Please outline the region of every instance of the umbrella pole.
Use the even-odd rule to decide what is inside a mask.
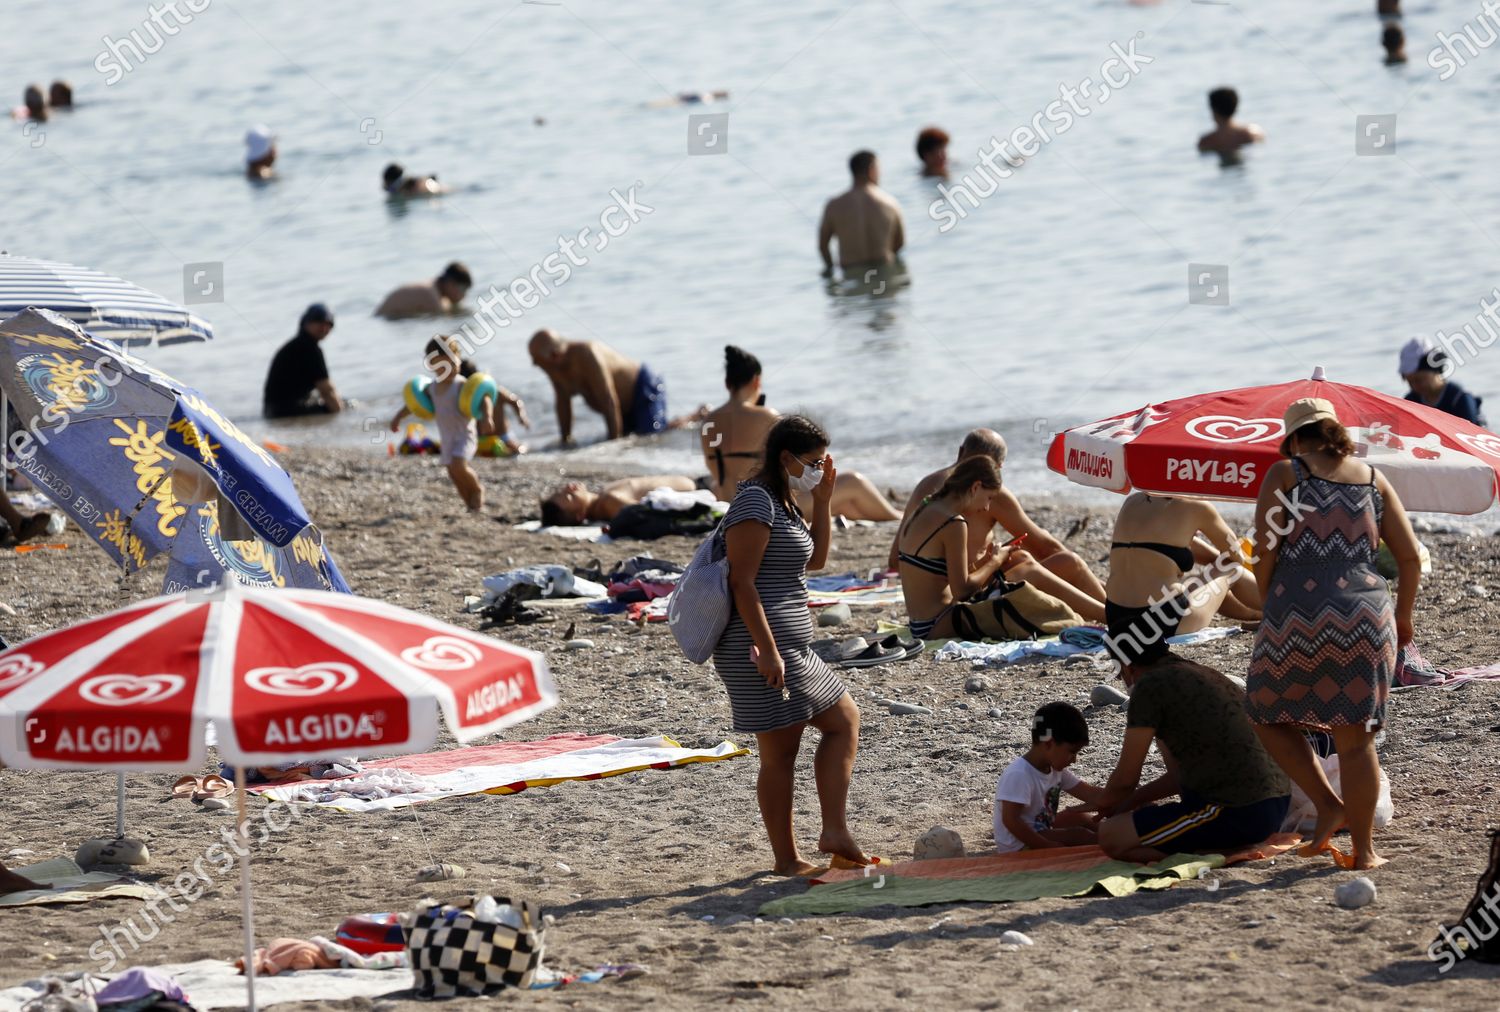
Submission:
[[[247,986],[247,1012],[256,1012],[255,984],[253,907],[249,861],[249,838],[245,776],[243,764],[236,764],[235,779],[238,802],[238,833],[240,840],[240,859],[245,971]]]
[[[126,788],[124,772],[117,772],[117,802],[116,839],[123,839],[125,835],[125,823],[124,812]]]

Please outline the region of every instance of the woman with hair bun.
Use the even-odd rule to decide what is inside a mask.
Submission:
[[[761,461],[767,435],[780,416],[774,409],[766,406],[761,384],[762,366],[754,355],[731,344],[725,347],[725,383],[730,399],[707,415],[700,431],[702,452],[709,475],[709,486],[721,500],[732,501],[738,484],[750,475]],[[900,514],[870,481],[856,471],[840,473],[832,495],[831,508],[833,513],[854,520],[888,521],[900,519]],[[811,509],[812,501],[806,493],[797,493],[797,502],[804,511]]]
[[[1328,400],[1309,398],[1293,402],[1284,415],[1283,459],[1269,468],[1256,507],[1254,571],[1265,606],[1248,671],[1246,708],[1267,751],[1316,806],[1318,822],[1304,857],[1330,850],[1332,834],[1347,826],[1354,855],[1341,863],[1364,870],[1385,862],[1373,849],[1373,835],[1380,771],[1373,738],[1385,721],[1386,702],[1400,647],[1413,638],[1412,614],[1420,576],[1419,545],[1399,499],[1385,476],[1353,456],[1353,444]],[[1338,753],[1342,798],[1333,791],[1305,733],[1308,729],[1331,734]],[[1391,549],[1400,572],[1395,605],[1374,561],[1382,538]]]

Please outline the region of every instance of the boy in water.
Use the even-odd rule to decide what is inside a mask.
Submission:
[[[423,363],[435,378],[427,389],[433,406],[433,415],[440,439],[440,458],[461,498],[472,513],[483,509],[483,489],[478,476],[471,464],[477,445],[476,421],[467,417],[459,403],[463,380],[460,357],[448,338],[434,337],[426,346]],[[484,417],[478,422],[494,431],[493,404],[491,398],[484,398]],[[410,412],[404,405],[390,422],[390,431],[397,432],[402,421]]]
[[[1222,87],[1209,92],[1209,103],[1216,126],[1214,130],[1202,136],[1197,143],[1200,153],[1214,152],[1226,159],[1232,159],[1241,147],[1264,140],[1264,135],[1258,126],[1237,122],[1233,118],[1238,106],[1238,93],[1232,88]]]
[[[1103,788],[1086,783],[1067,770],[1088,743],[1088,727],[1082,713],[1070,704],[1055,701],[1040,708],[1033,718],[1031,748],[1004,770],[997,785],[993,821],[996,849],[1001,852],[1095,844],[1094,818],[1086,814],[1103,794]],[[1059,799],[1063,791],[1085,802],[1085,807],[1076,807],[1058,816]]]

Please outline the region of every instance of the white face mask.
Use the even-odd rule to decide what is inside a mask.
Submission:
[[[799,476],[794,476],[788,473],[788,481],[791,488],[798,491],[810,492],[822,481],[824,471],[820,468],[815,469],[804,465],[804,472]]]

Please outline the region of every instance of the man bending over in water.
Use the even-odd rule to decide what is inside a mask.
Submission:
[[[1083,619],[1097,623],[1105,620],[1104,587],[1085,562],[1029,517],[1010,488],[1002,487],[993,497],[988,514],[966,518],[971,558],[977,559],[989,543],[992,529],[998,528],[1011,537],[1025,536],[1024,550],[1019,546],[1009,554],[1003,574],[1009,581],[1023,581],[1068,603]],[[957,460],[976,454],[986,455],[1003,467],[1006,448],[1003,438],[991,429],[976,429],[968,433],[960,447]],[[925,499],[938,490],[951,470],[951,466],[925,476],[914,488],[897,531],[897,538]],[[897,568],[897,547],[893,541],[888,561],[889,569]]]
[[[629,359],[599,341],[568,341],[551,329],[542,329],[533,335],[527,348],[535,365],[546,373],[553,386],[561,441],[565,446],[573,443],[572,397],[581,395],[586,405],[604,417],[608,440],[630,435],[647,435],[697,422],[704,412],[678,419],[668,419],[664,380],[647,365]]]
[[[585,483],[578,481],[566,482],[541,501],[541,521],[544,526],[565,526],[612,520],[625,507],[637,504],[651,491],[662,488],[683,492],[695,491],[703,487],[693,479],[678,475],[650,475],[621,479],[607,484],[598,492],[590,491]]]

